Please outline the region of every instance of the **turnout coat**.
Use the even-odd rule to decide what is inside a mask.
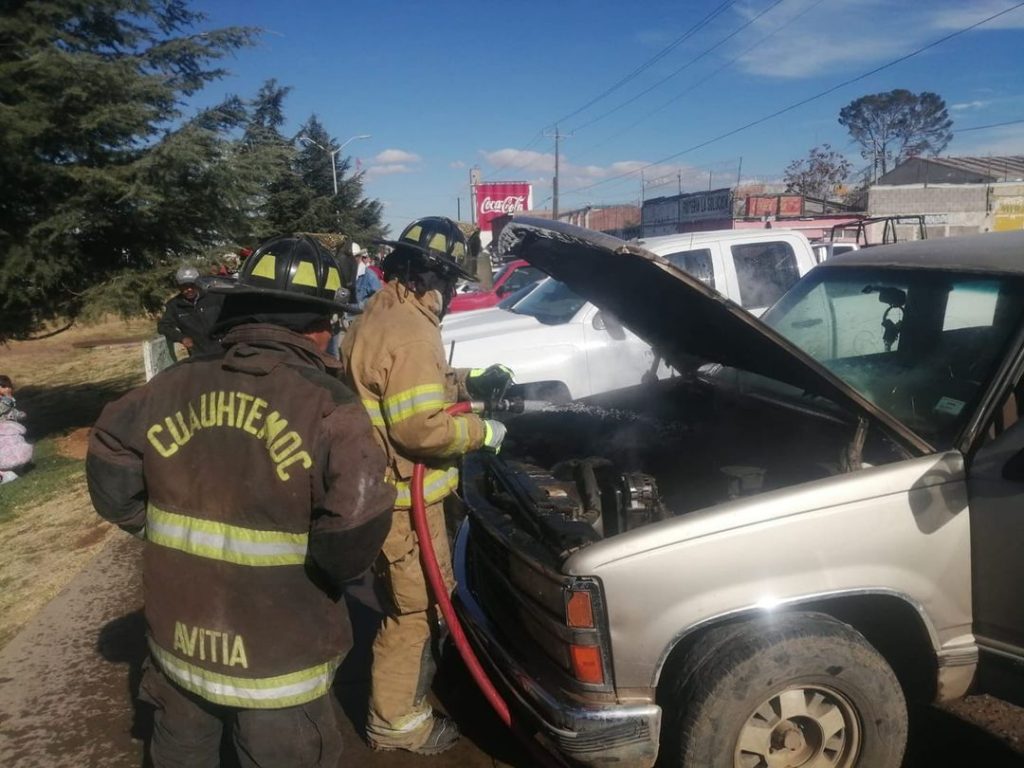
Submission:
[[[143,560],[149,647],[155,663],[178,685],[214,703],[245,708],[277,708],[304,703],[327,693],[344,650],[346,611],[339,595],[345,581],[358,576],[372,564],[390,527],[395,489],[385,481],[385,459],[360,400],[336,378],[338,362],[321,354],[308,339],[277,326],[255,324],[236,327],[223,339],[227,350],[214,357],[197,356],[172,367],[104,409],[92,433],[86,467],[89,489],[96,510],[106,519],[146,539]]]

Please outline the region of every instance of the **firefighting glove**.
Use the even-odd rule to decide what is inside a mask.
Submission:
[[[505,425],[499,421],[487,419],[483,422],[485,427],[484,448],[494,451],[495,453],[499,452],[502,443],[505,437],[507,429]]]
[[[494,397],[503,397],[509,386],[513,383],[514,377],[513,371],[505,365],[496,364],[483,369],[472,369],[466,378],[466,386],[471,398],[478,399],[486,399]]]

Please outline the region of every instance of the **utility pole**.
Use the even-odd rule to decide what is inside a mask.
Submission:
[[[469,176],[470,188],[471,223],[477,224],[477,213],[479,202],[477,198],[478,194],[478,187],[481,182],[481,173],[479,167],[473,166],[470,170]]]
[[[742,162],[743,158],[740,155],[738,166],[736,187],[739,188],[741,182]]]
[[[681,178],[681,171],[677,171],[678,194],[682,195]]]
[[[559,184],[560,162],[560,139],[571,137],[574,134],[561,134],[556,124],[553,136],[555,140],[555,163],[554,174],[552,182],[552,220],[558,220],[559,212]],[[544,136],[551,136],[551,133],[545,133]]]

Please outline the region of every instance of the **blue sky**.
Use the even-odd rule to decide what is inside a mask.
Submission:
[[[554,162],[553,126],[569,136],[561,143],[560,210],[598,203],[639,202],[643,177],[647,197],[690,191],[734,184],[739,172],[744,180],[779,181],[786,164],[826,141],[859,167],[866,165],[837,119],[840,108],[861,95],[899,88],[936,92],[946,100],[956,130],[1024,119],[1024,7],[749,129],[716,141],[711,140],[861,75],[1017,4],[1014,0],[664,0],[627,3],[601,0],[507,3],[369,0],[365,2],[201,0],[192,6],[208,14],[208,26],[247,25],[264,29],[260,44],[224,62],[231,74],[204,91],[203,104],[230,93],[250,98],[269,77],[293,88],[285,106],[292,132],[314,112],[338,142],[365,133],[372,138],[352,141],[344,150],[366,173],[365,193],[385,203],[385,221],[395,233],[414,217],[437,214],[470,218],[469,172],[476,165],[485,180],[528,180],[534,183],[534,206],[549,208]],[[1024,154],[1024,123],[957,133],[944,155]]]

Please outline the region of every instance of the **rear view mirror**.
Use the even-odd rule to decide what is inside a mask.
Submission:
[[[901,308],[905,306],[907,298],[906,291],[897,287],[885,286],[867,285],[862,289],[861,293],[878,293],[880,302],[890,307],[896,307]]]

